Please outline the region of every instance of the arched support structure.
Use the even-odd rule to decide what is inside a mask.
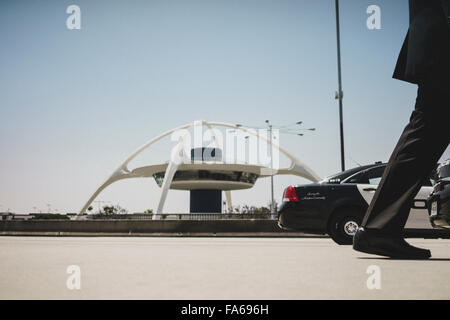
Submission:
[[[178,168],[183,161],[184,153],[184,148],[186,135],[182,136],[176,146],[172,149],[170,161],[165,172],[163,183],[161,189],[161,193],[160,198],[157,209],[157,215],[162,213],[167,195],[174,176]],[[153,215],[153,219],[156,219],[156,215]]]
[[[267,142],[270,146],[277,149],[291,160],[291,164],[289,167],[280,169],[261,168],[261,172],[260,176],[268,176],[278,174],[292,174],[303,177],[311,181],[316,182],[321,178],[310,168],[296,157],[280,146],[276,143],[274,143],[265,137],[250,129],[232,124],[220,122],[194,121],[196,122],[186,124],[167,131],[156,137],[150,140],[136,150],[123,161],[109,177],[91,196],[79,212],[78,217],[85,213],[87,209],[99,194],[109,185],[119,180],[130,178],[151,176],[141,170],[147,167],[138,168],[130,171],[127,166],[135,157],[155,143],[165,137],[179,130],[188,129],[192,127],[205,124],[211,132],[215,144],[218,145],[217,138],[214,132],[213,126],[225,127],[243,131]],[[171,157],[169,164],[166,169],[157,212],[161,213],[163,209],[166,197],[174,176],[180,164],[172,161],[176,159]],[[184,146],[184,142],[180,140],[172,152],[172,156],[176,148],[179,156]],[[228,195],[227,198],[228,209],[231,205],[231,195],[228,202]]]
[[[130,172],[127,167],[128,163],[145,150],[153,144],[176,131],[186,129],[193,125],[190,123],[175,128],[167,131],[156,137],[150,140],[143,145],[137,149],[122,162],[113,172],[99,188],[95,191],[79,212],[78,216],[81,216],[95,199],[101,191],[102,191],[109,185],[118,180],[127,178],[131,178],[134,176]]]
[[[225,192],[226,200],[227,210],[228,208],[228,213],[233,213],[232,200],[231,196],[231,192],[232,191],[228,190],[226,191]]]

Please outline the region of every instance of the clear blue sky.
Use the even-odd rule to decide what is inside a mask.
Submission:
[[[334,0],[241,0],[61,1],[19,1],[5,0],[0,2],[0,123],[0,211],[31,212],[33,207],[46,210],[47,204],[61,212],[76,212],[96,188],[126,156],[143,143],[163,131],[197,119],[263,125],[266,118],[279,125],[301,120],[306,127],[317,127],[316,131],[302,137],[282,136],[281,143],[323,176],[338,172],[340,167],[338,108],[334,95],[337,83]],[[346,154],[347,168],[357,165],[351,159],[363,164],[381,160],[387,160],[413,108],[417,87],[390,78],[408,25],[408,0],[341,0],[341,30]],[[132,212],[156,207],[159,190],[154,181],[142,179],[119,182],[106,190],[98,199],[120,204]],[[269,182],[259,180],[253,190],[234,192],[234,204],[266,205],[269,201]],[[170,192],[166,210],[182,212],[188,210],[188,192]],[[68,30],[66,9],[71,3],[81,7],[81,30]],[[366,29],[367,7],[373,4],[381,7],[381,30]],[[307,181],[294,177],[276,177],[275,194],[279,201],[285,185]],[[140,163],[152,163],[166,155],[160,148],[144,155]]]

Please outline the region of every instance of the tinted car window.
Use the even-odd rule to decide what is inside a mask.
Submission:
[[[358,172],[361,172],[366,169],[374,165],[365,165],[367,166],[363,166],[350,169],[347,170],[328,177],[323,180],[329,183],[339,183],[345,179],[353,175]]]
[[[378,185],[381,180],[383,174],[385,169],[385,166],[381,166],[383,167],[378,167],[371,169],[367,171],[367,176],[368,184],[374,185]]]
[[[368,169],[354,175],[348,178],[344,183],[350,183],[367,184],[378,185],[384,172],[385,166],[381,166],[369,169]]]
[[[355,183],[364,184],[368,184],[368,181],[366,177],[366,172],[364,171],[361,172],[352,176],[343,182],[344,183]]]

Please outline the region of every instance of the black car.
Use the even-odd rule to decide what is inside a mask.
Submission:
[[[428,200],[428,208],[430,217],[430,221],[433,227],[438,228],[450,228],[450,159],[444,162],[438,166],[437,171],[437,182],[434,187],[433,191]]]
[[[299,231],[320,234],[329,234],[334,241],[339,244],[351,244],[353,236],[361,222],[380,181],[386,165],[385,163],[378,162],[374,164],[357,167],[329,177],[317,183],[293,186],[288,186],[284,191],[283,200],[278,212],[278,224],[282,229]],[[427,179],[415,199],[411,213],[414,217],[414,223],[420,222],[420,228],[425,227],[431,228],[428,217],[427,206],[427,199],[433,188],[433,179]]]

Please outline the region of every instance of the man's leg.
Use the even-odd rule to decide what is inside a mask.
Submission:
[[[449,94],[437,88],[431,83],[426,83],[419,86],[415,109],[412,114],[409,123],[405,128],[391,156],[381,181],[363,221],[362,226],[368,229],[375,229],[393,235],[400,235],[407,220],[414,199],[422,185],[435,167],[437,162],[449,143],[450,135],[450,103]]]
[[[412,114],[409,123],[405,128],[391,156],[381,181],[363,221],[361,226],[371,229],[376,229],[390,234],[397,235],[401,233],[406,222],[414,199],[422,185],[435,167],[437,162],[449,143],[450,129],[450,101],[447,94],[437,89],[431,84],[424,84],[419,86],[415,109]]]
[[[442,86],[442,82],[427,81],[419,86],[415,109],[411,116],[410,121],[404,130],[391,156],[380,183],[362,223],[362,227],[358,229],[353,240],[353,247],[356,251],[402,259],[428,259],[431,255],[429,250],[417,248],[408,244],[402,237],[402,230],[408,218],[413,201],[424,180],[428,178],[440,157],[448,145],[450,138],[450,93],[446,93],[449,87]]]

